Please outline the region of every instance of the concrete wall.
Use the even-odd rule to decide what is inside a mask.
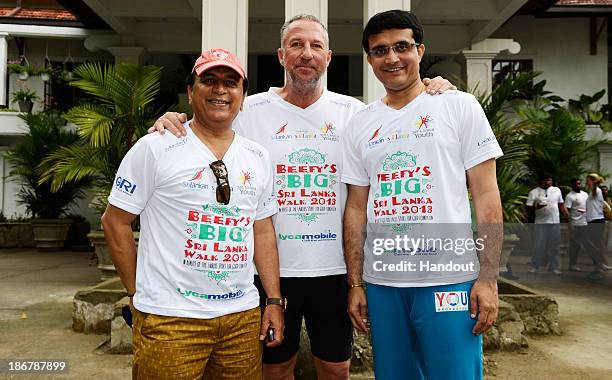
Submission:
[[[597,49],[599,53],[594,56],[590,55],[589,24],[588,18],[567,18],[551,19],[535,18],[531,16],[515,16],[491,37],[496,38],[512,38],[521,44],[521,52],[516,55],[499,55],[499,59],[533,59],[534,70],[543,72],[539,78],[547,80],[547,89],[566,99],[575,98],[582,94],[590,95],[602,89],[608,90],[608,51],[605,33],[600,37]]]

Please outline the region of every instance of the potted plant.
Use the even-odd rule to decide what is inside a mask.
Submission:
[[[39,75],[40,76],[42,81],[45,82],[49,81],[51,78],[52,73],[53,75],[53,69],[50,67],[44,67],[35,70],[35,75]]]
[[[27,88],[22,88],[24,89],[19,89],[12,94],[12,103],[18,103],[21,112],[30,113],[33,107],[33,102],[39,98],[37,94],[33,91]]]
[[[7,65],[8,72],[11,73],[17,74],[19,79],[23,81],[27,80],[29,76],[29,71],[28,67],[25,66],[18,63],[11,63]]]
[[[66,119],[77,125],[77,131],[82,140],[82,144],[74,146],[60,148],[44,160],[41,165],[44,169],[46,179],[52,181],[52,189],[59,189],[69,181],[91,178],[94,196],[92,203],[99,215],[105,210],[116,172],[124,156],[135,141],[146,133],[146,130],[163,111],[153,105],[159,91],[161,68],[152,66],[139,66],[131,64],[112,65],[97,63],[86,63],[75,68],[76,79],[69,84],[91,95],[89,102],[74,107],[67,112]],[[95,231],[87,235],[94,245],[98,259],[98,266],[104,278],[115,275],[111,259],[105,247],[104,234],[100,231]]]
[[[87,178],[67,181],[59,190],[52,189],[50,182],[41,182],[41,172],[37,167],[44,158],[52,152],[63,146],[69,147],[75,145],[78,141],[77,134],[64,129],[66,122],[59,114],[50,112],[35,114],[30,113],[19,115],[29,127],[29,133],[23,137],[22,142],[6,153],[5,158],[13,167],[9,174],[10,178],[20,184],[21,188],[17,194],[18,203],[24,205],[32,217],[31,221],[37,248],[48,250],[55,250],[63,248],[67,232],[72,220],[59,217],[65,214],[69,206],[84,195],[83,187],[89,182]]]

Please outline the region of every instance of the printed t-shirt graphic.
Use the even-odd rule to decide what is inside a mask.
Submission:
[[[451,243],[445,239],[471,239],[471,218],[466,183],[466,170],[489,159],[500,157],[502,153],[481,107],[473,96],[459,91],[451,91],[438,96],[430,96],[424,93],[400,110],[391,109],[379,100],[358,113],[350,121],[344,136],[344,164],[341,181],[350,184],[369,187],[368,208],[368,235],[365,247],[364,280],[377,284],[397,286],[419,286],[457,283],[475,279],[479,270],[475,250],[464,247],[456,251],[458,240]],[[414,238],[440,238],[444,244],[436,246],[421,245],[411,250],[385,250],[384,254],[374,254],[375,238],[394,238],[399,235]],[[387,263],[415,262],[415,267],[397,271],[383,270],[374,263],[378,260]],[[428,264],[449,263],[450,261],[462,270],[430,271]],[[448,256],[449,250],[458,254]]]
[[[186,122],[187,136],[178,140],[170,134],[163,135],[155,134],[148,135],[139,140],[125,157],[119,169],[109,201],[112,205],[134,214],[140,214],[141,230],[138,252],[135,305],[141,311],[155,314],[196,318],[209,318],[250,309],[258,305],[258,293],[253,284],[253,222],[273,215],[277,208],[273,187],[273,176],[268,152],[258,144],[236,134],[230,147],[223,158],[228,171],[231,197],[228,206],[216,202],[216,179],[208,164],[218,159],[193,133]],[[123,184],[126,180],[132,185],[128,192]]]
[[[246,97],[243,110],[233,124],[237,132],[268,148],[271,156],[279,211],[274,218],[280,262],[281,277],[314,277],[346,273],[342,247],[342,234],[341,223],[346,195],[344,185],[339,181],[342,164],[342,154],[341,139],[346,125],[353,114],[365,106],[354,98],[327,91],[312,105],[303,109],[285,101],[272,88],[267,92]]]

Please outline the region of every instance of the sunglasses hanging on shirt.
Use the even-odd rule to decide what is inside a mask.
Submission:
[[[209,165],[215,176],[217,183],[216,194],[216,198],[217,202],[227,205],[230,201],[231,191],[228,178],[228,172],[226,166],[222,160],[218,160],[213,162]]]

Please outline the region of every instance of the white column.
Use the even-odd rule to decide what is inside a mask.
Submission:
[[[285,20],[288,20],[295,16],[299,14],[307,14],[315,16],[321,21],[321,23],[327,27],[328,23],[328,0],[285,0]]]
[[[7,78],[7,69],[8,49],[8,45],[7,41],[8,37],[8,33],[0,32],[0,105],[7,106],[8,102],[6,97],[7,85],[8,87]]]
[[[465,72],[467,88],[468,92],[476,94],[489,94],[492,89],[492,60],[499,53],[495,52],[469,51],[462,51],[465,59]]]
[[[612,173],[612,144],[600,144],[597,146],[598,154],[598,169],[600,173]],[[610,178],[606,178],[606,183],[609,183]]]
[[[112,46],[107,48],[109,52],[113,55],[115,59],[115,63],[129,63],[139,65],[143,63],[146,56],[146,49],[142,47],[116,46]]]
[[[375,76],[368,63],[365,55],[364,54],[363,91],[363,101],[367,104],[385,96],[386,92],[382,85]],[[411,7],[411,0],[364,0],[364,26],[372,16],[380,12],[396,9],[400,9],[410,11]]]
[[[236,54],[246,71],[248,62],[248,0],[203,0],[202,7],[202,50],[213,48],[224,48]]]
[[[517,54],[520,50],[520,44],[510,39],[487,39],[480,42],[473,44],[471,49],[462,51],[465,61],[465,71],[467,87],[468,91],[483,94],[489,94],[492,89],[492,60],[502,51],[506,50],[513,54]]]

